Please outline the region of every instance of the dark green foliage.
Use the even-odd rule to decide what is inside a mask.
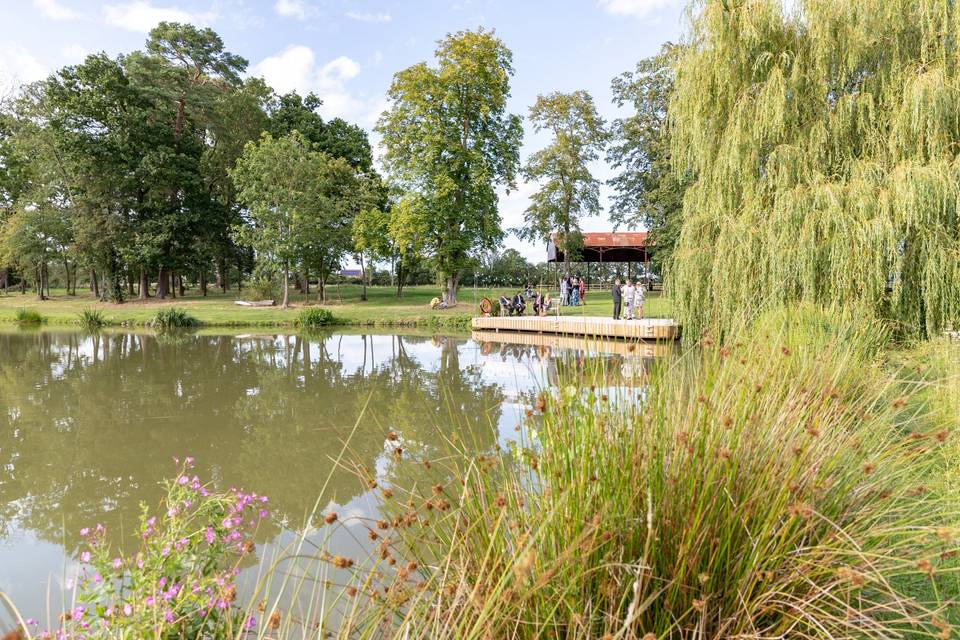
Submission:
[[[673,67],[678,51],[677,45],[666,44],[658,55],[640,61],[633,71],[623,73],[612,81],[611,87],[617,107],[628,105],[635,111],[631,116],[613,121],[614,142],[608,150],[607,159],[620,173],[607,183],[615,190],[609,217],[616,227],[638,228],[642,226],[649,230],[656,249],[651,261],[651,269],[662,275],[676,246],[682,222],[683,197],[688,179],[676,176],[671,163],[667,112],[674,79]]]
[[[335,323],[334,315],[329,310],[318,307],[310,307],[304,309],[299,313],[295,324],[301,328],[308,329],[330,325]]]
[[[199,326],[200,322],[181,308],[168,308],[159,310],[151,323],[152,326],[158,329],[191,328]]]
[[[318,112],[323,103],[313,92],[304,97],[295,92],[290,92],[275,99],[270,106],[269,132],[278,138],[297,131],[313,145],[314,149],[345,160],[354,168],[363,171],[369,171],[372,167],[372,151],[366,132],[358,126],[348,123],[338,117],[325,122]]]

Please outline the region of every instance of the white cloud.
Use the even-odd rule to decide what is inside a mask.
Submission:
[[[20,84],[28,83],[45,78],[50,70],[23,47],[17,44],[5,43],[0,46],[0,97],[16,91]]]
[[[303,94],[313,91],[324,101],[320,111],[325,118],[340,117],[367,127],[373,124],[383,108],[385,98],[365,99],[356,95],[349,90],[347,83],[361,73],[361,65],[349,57],[341,56],[320,65],[312,48],[302,45],[293,45],[277,54],[266,58],[252,67],[251,74],[262,77],[280,94],[295,90]]]
[[[277,14],[284,17],[292,17],[303,20],[314,14],[314,10],[302,0],[277,0],[273,8]]]
[[[388,13],[382,13],[360,12],[350,11],[345,14],[348,18],[362,22],[379,23],[388,23],[392,21],[392,16]]]
[[[71,20],[83,17],[80,13],[59,3],[58,0],[33,0],[32,5],[46,17],[55,20]]]
[[[643,17],[652,12],[658,9],[673,5],[680,6],[684,0],[598,0],[599,4],[607,13],[636,17]]]
[[[62,48],[62,52],[63,58],[67,60],[70,63],[77,63],[82,61],[89,55],[89,51],[80,45],[73,44],[71,45],[67,45]]]
[[[133,0],[128,2],[103,6],[103,13],[104,21],[108,24],[132,31],[147,32],[162,21],[188,23],[204,25],[211,23],[214,17],[211,12],[198,13],[192,12],[173,6],[154,6],[147,0]]]

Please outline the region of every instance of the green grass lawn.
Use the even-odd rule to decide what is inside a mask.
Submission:
[[[32,293],[11,292],[5,296],[0,293],[0,322],[13,322],[17,309],[38,310],[50,324],[73,324],[78,322],[78,313],[87,308],[101,310],[112,324],[138,325],[147,323],[162,307],[181,307],[207,326],[290,326],[303,306],[318,306],[316,294],[304,295],[291,292],[291,308],[285,310],[278,307],[254,308],[235,305],[235,299],[244,299],[244,295],[233,290],[225,294],[212,291],[205,298],[190,290],[183,298],[160,300],[131,300],[122,304],[103,303],[96,301],[88,291],[79,291],[76,296],[67,296],[63,290],[54,289],[50,300],[41,301]],[[479,314],[479,302],[484,296],[496,301],[500,294],[516,293],[509,289],[461,289],[457,307],[445,310],[430,310],[429,301],[439,294],[435,286],[408,287],[399,299],[391,287],[368,287],[368,301],[361,300],[361,287],[357,285],[344,285],[338,294],[336,287],[328,288],[328,302],[324,307],[331,310],[340,324],[396,326],[466,326],[467,318]],[[592,291],[587,293],[585,306],[561,308],[563,315],[609,315],[613,311],[609,292]],[[646,312],[647,317],[669,317],[671,310],[670,302],[654,292],[647,295]],[[560,297],[553,291],[554,301]]]

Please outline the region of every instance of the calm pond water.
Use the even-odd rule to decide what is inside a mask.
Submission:
[[[588,352],[577,348],[500,344],[491,338],[347,333],[313,336],[264,334],[156,336],[150,333],[28,331],[0,330],[0,590],[12,595],[24,615],[45,619],[48,606],[59,611],[60,595],[76,572],[80,528],[99,522],[132,547],[141,501],[155,506],[161,496],[160,481],[175,474],[174,457],[195,456],[198,474],[221,488],[242,487],[270,497],[274,518],[258,535],[261,551],[288,543],[316,503],[344,514],[376,515],[375,499],[352,473],[331,463],[357,425],[349,444],[349,459],[373,469],[382,482],[396,481],[399,470],[386,434],[396,430],[405,446],[424,460],[446,451],[445,441],[454,436],[475,450],[491,450],[518,437],[516,426],[538,390],[555,382],[559,370],[582,363]],[[621,348],[615,364],[633,376],[648,366],[650,354]],[[365,531],[352,535],[347,525],[330,541],[337,553],[357,552]]]

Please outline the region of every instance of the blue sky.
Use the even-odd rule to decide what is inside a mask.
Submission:
[[[102,50],[114,55],[142,47],[149,29],[161,20],[187,21],[212,27],[220,34],[229,50],[250,60],[250,73],[261,75],[277,90],[314,91],[324,99],[324,116],[339,116],[370,129],[387,103],[384,97],[394,72],[431,57],[437,40],[449,32],[481,26],[492,28],[513,52],[515,69],[511,110],[524,116],[538,94],[583,89],[590,91],[607,120],[618,115],[610,100],[610,80],[640,59],[656,53],[663,42],[678,40],[684,28],[684,0],[111,0],[1,0],[4,18],[0,31],[0,91],[19,82],[39,79],[55,68],[80,61],[86,54]],[[505,228],[518,226],[535,185],[521,184],[515,192],[500,199]],[[544,259],[544,248],[509,238],[506,243],[536,262]],[[527,134],[522,157],[542,146],[547,139]],[[604,216],[584,221],[585,230],[602,230],[611,227]],[[602,162],[595,167],[595,175],[605,179],[612,174]]]

